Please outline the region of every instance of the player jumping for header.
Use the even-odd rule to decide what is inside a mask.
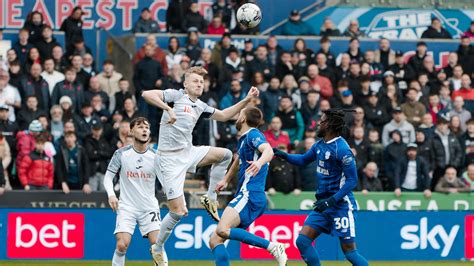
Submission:
[[[203,94],[204,81],[203,77],[208,73],[203,67],[193,67],[185,71],[184,90],[167,89],[163,91],[159,90],[144,91],[142,95],[147,102],[164,110],[161,122],[157,154],[155,165],[158,172],[158,177],[165,191],[168,201],[169,212],[163,219],[160,233],[156,242],[152,249],[152,253],[156,263],[160,266],[164,265],[163,258],[163,246],[175,226],[188,212],[183,194],[186,172],[194,172],[197,167],[211,165],[209,188],[208,193],[201,198],[201,202],[214,220],[219,221],[217,199],[216,186],[223,178],[232,158],[232,152],[224,148],[201,146],[196,147],[192,145],[192,131],[200,116],[224,122],[233,118],[249,103],[252,98],[258,96],[259,92],[256,87],[252,87],[245,99],[228,108],[221,110],[216,109],[197,99]],[[172,108],[168,103],[173,104]]]
[[[245,230],[252,222],[262,215],[266,207],[266,198],[265,191],[266,177],[268,173],[268,164],[274,155],[271,147],[267,142],[264,136],[257,128],[260,124],[263,116],[260,110],[255,107],[247,107],[241,111],[238,119],[236,123],[236,127],[241,134],[238,144],[238,158],[235,159],[231,167],[222,181],[218,183],[216,190],[220,191],[226,188],[230,180],[238,171],[239,183],[239,188],[234,199],[229,204],[225,210],[215,232],[210,239],[210,247],[215,257],[216,262],[216,266],[230,266],[229,255],[224,245],[225,240],[230,239],[239,241],[254,246],[266,249],[273,255],[278,262],[280,266],[286,265],[287,257],[284,244],[270,242]]]
[[[109,203],[113,211],[117,211],[115,234],[117,242],[116,248],[112,262],[112,266],[121,266],[125,265],[125,255],[135,229],[136,223],[138,223],[141,234],[149,239],[150,243],[154,244],[156,240],[161,226],[159,205],[155,195],[155,191],[156,171],[154,167],[155,154],[148,144],[150,137],[150,123],[145,117],[139,117],[132,120],[130,124],[130,132],[133,138],[133,144],[119,149],[115,152],[109,164],[104,180],[104,186],[108,195]],[[113,179],[117,173],[120,175],[120,200],[117,199],[113,187]],[[168,261],[165,254],[165,266]]]
[[[341,136],[345,128],[344,111],[331,109],[323,112],[317,137],[323,138],[313,145],[311,149],[304,154],[290,154],[274,149],[275,155],[284,159],[293,164],[302,166],[317,160],[317,168],[316,177],[319,181],[319,186],[316,192],[316,201],[313,210],[306,219],[303,227],[296,241],[297,246],[306,264],[310,266],[321,266],[318,254],[312,243],[321,233],[331,234],[339,237],[342,249],[346,258],[352,265],[361,266],[369,265],[367,260],[357,252],[355,241],[355,223],[357,207],[352,191],[356,187],[358,178],[354,156],[348,144]]]

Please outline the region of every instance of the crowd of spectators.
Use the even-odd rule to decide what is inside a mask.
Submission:
[[[142,91],[154,89],[182,89],[183,74],[190,66],[201,66],[208,70],[201,100],[212,106],[223,109],[243,99],[252,85],[258,87],[262,94],[252,102],[263,110],[265,123],[261,128],[272,147],[295,153],[305,153],[317,140],[317,126],[323,111],[332,108],[354,109],[345,116],[348,127],[346,138],[356,157],[360,181],[358,189],[365,193],[376,191],[391,191],[399,196],[405,191],[421,191],[429,198],[431,191],[454,193],[474,190],[474,90],[471,83],[474,72],[474,50],[468,33],[461,38],[459,48],[449,54],[449,64],[437,69],[426,42],[418,42],[415,55],[406,61],[403,52],[391,49],[389,40],[381,39],[377,50],[360,50],[358,37],[363,36],[356,23],[352,23],[343,35],[351,37],[347,51],[339,55],[332,53],[330,36],[340,35],[329,20],[323,24],[325,35],[320,39],[321,49],[313,51],[302,38],[296,39],[292,50],[286,50],[279,46],[276,36],[268,37],[266,44],[254,47],[252,40],[246,40],[244,49],[239,50],[232,43],[232,35],[226,30],[231,20],[232,7],[221,0],[212,6],[215,16],[209,26],[199,15],[196,4],[189,4],[189,14],[184,7],[185,1],[171,1],[168,12],[172,12],[167,27],[170,32],[187,32],[186,44],[181,45],[177,37],[170,37],[166,49],[159,47],[153,34],[148,35],[146,42],[136,53],[131,63],[134,67],[133,80],[128,80],[116,71],[114,61],[96,62],[82,33],[82,11],[78,6],[60,27],[65,33],[65,45],[61,46],[53,37],[51,28],[44,24],[41,12],[32,12],[0,67],[0,157],[2,161],[0,175],[0,194],[11,189],[37,190],[42,189],[82,190],[86,193],[103,190],[102,180],[109,160],[115,150],[130,143],[129,120],[141,115],[150,118],[152,129],[152,142],[156,143],[159,130],[160,110],[145,103],[141,95]],[[314,191],[318,183],[313,176],[318,166],[314,163],[298,168],[276,158],[270,165],[267,187],[269,193],[281,192],[298,194],[302,191]],[[237,132],[234,122],[220,123],[200,118],[193,133],[194,145],[215,145],[235,150]],[[157,24],[151,20],[149,10],[144,9],[134,28],[135,32],[156,32]],[[211,49],[200,47],[200,31],[221,34],[221,40]],[[430,35],[442,34],[434,20]],[[292,12],[289,24],[299,20],[299,13]]]

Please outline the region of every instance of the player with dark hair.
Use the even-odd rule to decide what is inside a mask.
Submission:
[[[265,191],[266,177],[268,173],[268,165],[273,156],[272,148],[263,135],[257,128],[260,124],[263,118],[262,112],[257,107],[247,107],[240,112],[236,125],[237,129],[241,134],[238,144],[237,158],[235,158],[234,162],[222,181],[217,184],[216,191],[221,191],[226,188],[233,176],[238,172],[239,182],[239,188],[234,198],[226,208],[218,224],[215,232],[211,237],[209,243],[216,260],[216,266],[226,266],[230,265],[229,255],[223,243],[228,239],[236,240],[247,244],[268,250],[275,258],[280,266],[286,265],[287,257],[284,244],[269,241],[244,230],[260,216],[262,215],[266,207],[266,198]]]
[[[345,111],[332,109],[323,112],[317,135],[321,139],[316,143],[304,154],[290,154],[274,149],[275,155],[284,159],[293,164],[301,166],[317,161],[316,177],[319,181],[319,186],[316,192],[316,200],[313,211],[309,214],[297,239],[296,244],[306,264],[310,266],[320,266],[320,260],[316,250],[311,243],[322,233],[338,236],[346,259],[356,266],[363,266],[368,265],[367,260],[357,252],[355,241],[355,222],[357,207],[352,191],[356,187],[358,179],[355,158],[347,142],[340,136],[344,133],[346,126],[344,120]]]

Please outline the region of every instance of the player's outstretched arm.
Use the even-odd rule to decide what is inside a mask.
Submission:
[[[259,95],[259,91],[256,87],[252,87],[247,95],[245,99],[242,100],[234,105],[223,110],[216,110],[212,116],[210,117],[213,119],[221,122],[225,122],[231,119],[237,115],[240,111],[248,105],[253,97],[258,97]]]
[[[314,151],[314,146],[304,154],[289,154],[285,152],[278,150],[275,148],[274,150],[275,156],[282,158],[295,165],[302,166],[306,165],[316,160],[316,154]]]
[[[270,162],[272,159],[274,155],[272,147],[268,143],[264,143],[258,146],[258,151],[262,154],[258,160],[256,161],[248,161],[249,165],[249,166],[246,171],[248,173],[252,176],[256,176],[260,170],[263,165]]]
[[[233,163],[232,164],[228,171],[226,173],[223,179],[216,185],[216,190],[215,188],[216,193],[220,193],[219,192],[224,190],[232,179],[237,173],[239,169],[239,158],[238,154],[235,154]]]
[[[173,124],[176,120],[176,116],[172,108],[165,102],[164,101],[164,92],[161,90],[150,90],[142,92],[142,96],[145,100],[146,102],[163,110],[168,112],[170,118],[171,119],[167,122]]]

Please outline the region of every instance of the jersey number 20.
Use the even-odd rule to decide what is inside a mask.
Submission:
[[[151,222],[157,222],[159,219],[159,213],[157,212],[151,212],[148,214],[152,215],[151,220]]]

